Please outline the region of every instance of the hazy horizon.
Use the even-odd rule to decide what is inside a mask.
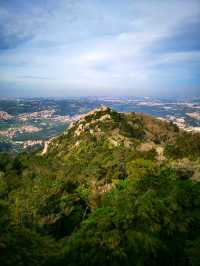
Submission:
[[[126,0],[122,1],[78,0],[65,0],[33,1],[1,0],[0,12],[0,97],[65,97],[106,96],[118,97],[127,96],[143,96],[172,98],[200,96],[200,0],[188,0],[164,1],[148,0],[137,1]]]

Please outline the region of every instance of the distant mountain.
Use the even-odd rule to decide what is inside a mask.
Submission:
[[[0,218],[0,249],[3,265],[106,265],[153,265],[198,265],[199,261],[200,239],[200,173],[199,165],[200,159],[200,135],[183,131],[173,124],[150,116],[138,113],[119,113],[107,107],[103,106],[88,113],[72,124],[64,133],[50,141],[43,151],[39,150],[31,153],[22,153],[12,158],[7,155],[0,155],[0,206],[2,214]]]

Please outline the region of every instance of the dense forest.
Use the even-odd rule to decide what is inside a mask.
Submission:
[[[72,124],[70,128],[51,142],[45,155],[41,150],[28,153],[22,153],[16,156],[5,154],[0,154],[0,266],[64,265],[75,266],[82,265],[141,266],[145,265],[196,266],[200,264],[200,135],[184,132],[173,124],[143,114],[129,113],[119,113],[108,108],[102,107],[91,112]]]

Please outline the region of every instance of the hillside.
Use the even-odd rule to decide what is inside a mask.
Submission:
[[[144,114],[136,113],[120,113],[110,109],[110,108],[104,106],[94,110],[83,116],[77,121],[72,123],[68,129],[50,145],[49,153],[54,153],[58,156],[62,156],[62,154],[71,149],[81,146],[82,143],[94,141],[98,143],[105,142],[111,147],[139,148],[140,149],[138,145],[142,145],[141,149],[146,146],[146,149],[151,146],[154,148],[168,148],[172,145],[176,145],[180,152],[179,157],[187,157],[191,151],[192,154],[199,156],[199,146],[195,144],[191,146],[191,141],[198,142],[200,134],[196,133],[189,133],[178,128],[175,124],[152,117]],[[190,140],[187,146],[188,155],[183,154],[187,151],[178,143],[186,138]]]
[[[174,163],[177,161],[179,165],[186,164],[194,165],[193,161],[197,163],[200,156],[200,134],[196,133],[189,133],[180,129],[172,123],[164,121],[154,117],[139,113],[120,113],[104,106],[101,108],[95,109],[82,117],[77,121],[72,123],[70,127],[60,136],[51,141],[48,147],[46,156],[50,161],[53,157],[52,166],[56,159],[56,164],[68,165],[72,163],[72,171],[80,169],[81,173],[87,169],[94,163],[93,169],[98,169],[98,164],[101,164],[101,168],[105,168],[108,162],[115,171],[110,170],[113,177],[119,167],[119,161],[121,166],[131,159],[141,158],[153,160],[159,164],[163,162]],[[74,167],[78,163],[77,167]]]
[[[44,152],[23,153],[11,159],[8,155],[1,155],[0,162],[0,210],[2,214],[0,221],[0,251],[3,265],[138,265],[198,265],[199,261],[200,239],[200,187],[199,179],[200,173],[199,163],[200,159],[200,135],[188,133],[179,129],[175,125],[144,114],[134,113],[119,113],[107,107],[103,106],[83,116],[77,121],[72,123],[69,129],[51,141]]]
[[[77,121],[71,124],[70,128],[60,137],[54,142],[52,146],[51,151],[55,150],[61,153],[61,149],[65,150],[67,146],[67,141],[69,141],[71,145],[79,146],[81,142],[90,141],[105,141],[112,146],[123,146],[127,148],[134,147],[138,146],[138,144],[152,142],[156,144],[164,144],[171,143],[176,136],[178,131],[179,131],[177,127],[171,123],[165,122],[160,120],[143,114],[129,113],[119,113],[114,111],[107,107],[103,107],[90,112],[83,116]]]

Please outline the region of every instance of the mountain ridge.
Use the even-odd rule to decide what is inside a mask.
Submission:
[[[79,121],[72,122],[67,130],[62,134],[49,143],[50,144],[48,148],[50,153],[55,149],[53,148],[60,149],[57,147],[62,146],[62,142],[66,138],[70,138],[71,141],[77,148],[83,140],[87,141],[91,141],[93,136],[98,142],[105,137],[109,143],[114,146],[123,145],[127,147],[135,147],[143,142],[152,146],[159,146],[165,143],[170,143],[170,139],[175,138],[181,130],[175,125],[171,123],[163,121],[141,113],[134,113],[136,112],[128,113],[120,113],[110,109],[109,107],[103,106],[92,111],[80,117]],[[144,144],[142,149],[145,149]]]

